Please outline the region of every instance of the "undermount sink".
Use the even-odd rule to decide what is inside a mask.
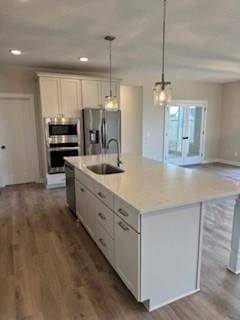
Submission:
[[[125,171],[117,167],[111,165],[107,163],[101,163],[96,165],[87,166],[88,169],[97,174],[102,175],[115,174],[119,173],[123,173]]]

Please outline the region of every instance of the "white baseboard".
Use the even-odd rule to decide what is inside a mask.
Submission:
[[[202,161],[203,164],[218,163],[226,164],[234,166],[240,166],[240,162],[236,161],[232,161],[224,159],[219,159],[215,158],[217,159],[206,159]]]
[[[234,166],[240,166],[240,162],[236,161],[232,161],[223,159],[219,159],[218,163],[219,162],[225,164],[231,165]]]
[[[220,162],[220,160],[216,158],[212,158],[214,159],[205,159],[201,162],[204,164],[213,163]]]
[[[148,311],[151,312],[155,310],[170,304],[176,301],[189,296],[199,292],[200,290],[200,288],[198,288],[192,291],[179,296],[175,298],[169,300],[163,303],[152,305],[151,304],[150,306],[151,302],[148,300],[142,303]],[[148,303],[150,302],[150,304]]]

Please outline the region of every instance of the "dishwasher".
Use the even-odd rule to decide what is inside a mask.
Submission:
[[[72,213],[76,216],[76,212],[75,191],[75,182],[74,167],[69,164],[65,162],[65,166],[66,182],[66,194],[67,204]]]

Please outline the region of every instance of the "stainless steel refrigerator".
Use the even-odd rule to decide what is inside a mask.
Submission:
[[[109,149],[106,149],[108,140],[114,138],[118,140],[121,146],[121,111],[106,111],[102,109],[90,108],[82,110],[83,114],[82,118],[83,120],[84,144],[84,151],[85,155],[89,155],[105,153],[117,153],[116,144],[112,143],[110,144]]]

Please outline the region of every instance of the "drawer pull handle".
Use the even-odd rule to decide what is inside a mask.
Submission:
[[[98,192],[100,193],[97,193],[99,197],[101,197],[103,199],[107,198],[106,197],[102,192]]]
[[[107,246],[103,239],[101,238],[99,238],[99,241],[103,247],[107,247]]]
[[[81,193],[82,192],[85,192],[85,189],[84,188],[80,188]]]
[[[118,224],[124,231],[128,231],[130,229],[120,221]]]
[[[119,210],[118,208],[118,211],[122,216],[127,217],[129,216],[128,211],[127,213],[124,209],[120,208]]]
[[[106,220],[106,217],[100,212],[99,211],[98,215],[102,220]]]

